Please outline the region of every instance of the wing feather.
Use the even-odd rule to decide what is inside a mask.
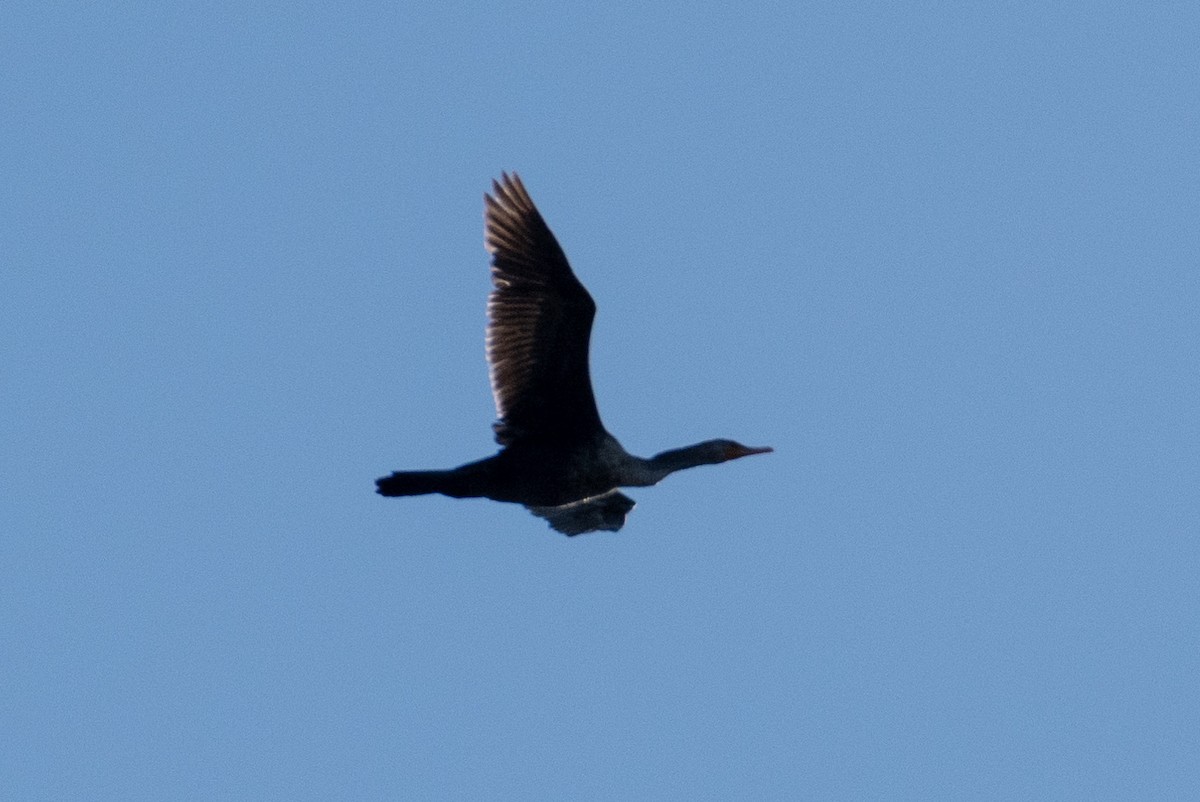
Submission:
[[[636,504],[633,500],[614,489],[606,493],[555,507],[528,506],[533,515],[546,519],[552,528],[569,536],[573,536],[596,531],[619,531],[624,524],[627,515]]]
[[[487,357],[498,420],[494,427],[497,442],[506,446],[523,437],[566,439],[587,436],[601,427],[590,381],[588,353],[595,303],[572,271],[562,249],[535,206],[518,176],[505,173],[485,198],[485,244],[492,256],[493,289],[488,302]]]

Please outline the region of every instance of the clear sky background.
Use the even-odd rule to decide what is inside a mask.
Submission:
[[[1200,13],[1194,3],[451,3],[7,3],[0,21],[0,719],[0,786],[12,799],[597,798],[1191,798],[1200,790]],[[494,453],[482,330],[489,275],[482,240],[482,194],[501,170],[518,170],[598,304],[592,369],[603,420],[630,451],[643,455],[717,436],[777,448],[774,454],[686,472],[631,494],[639,503],[623,531],[566,539],[518,506],[440,498],[380,499],[372,480],[396,468],[448,467]]]

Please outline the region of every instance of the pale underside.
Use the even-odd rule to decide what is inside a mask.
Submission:
[[[531,506],[527,507],[534,515],[546,519],[552,528],[570,536],[596,531],[618,531],[623,525],[627,515],[635,505],[634,501],[615,489],[601,495],[589,497],[563,505],[550,507]]]

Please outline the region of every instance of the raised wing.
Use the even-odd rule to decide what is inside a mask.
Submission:
[[[487,355],[498,420],[494,426],[496,441],[504,446],[522,438],[547,438],[562,442],[585,437],[602,428],[589,376],[588,350],[595,303],[573,273],[564,253],[517,176],[504,173],[499,182],[493,182],[493,194],[485,196],[485,245],[492,254],[493,289],[488,304]]]
[[[535,515],[546,519],[552,528],[569,536],[573,536],[594,531],[618,531],[624,524],[627,515],[636,504],[633,500],[616,490],[612,490],[604,494],[583,499],[560,506],[550,507],[531,506],[527,508]]]

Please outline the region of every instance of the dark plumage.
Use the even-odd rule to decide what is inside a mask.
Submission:
[[[492,429],[502,449],[497,455],[450,470],[397,472],[377,480],[377,492],[387,497],[439,493],[453,497],[481,497],[522,504],[566,535],[620,528],[635,503],[616,488],[653,485],[674,471],[772,451],[768,448],[750,448],[729,440],[713,440],[643,459],[628,454],[603,427],[594,399],[589,372],[588,347],[596,305],[572,271],[561,247],[537,210],[517,175],[504,174],[485,198],[485,245],[492,255],[493,290],[488,303],[487,355],[498,418]]]

